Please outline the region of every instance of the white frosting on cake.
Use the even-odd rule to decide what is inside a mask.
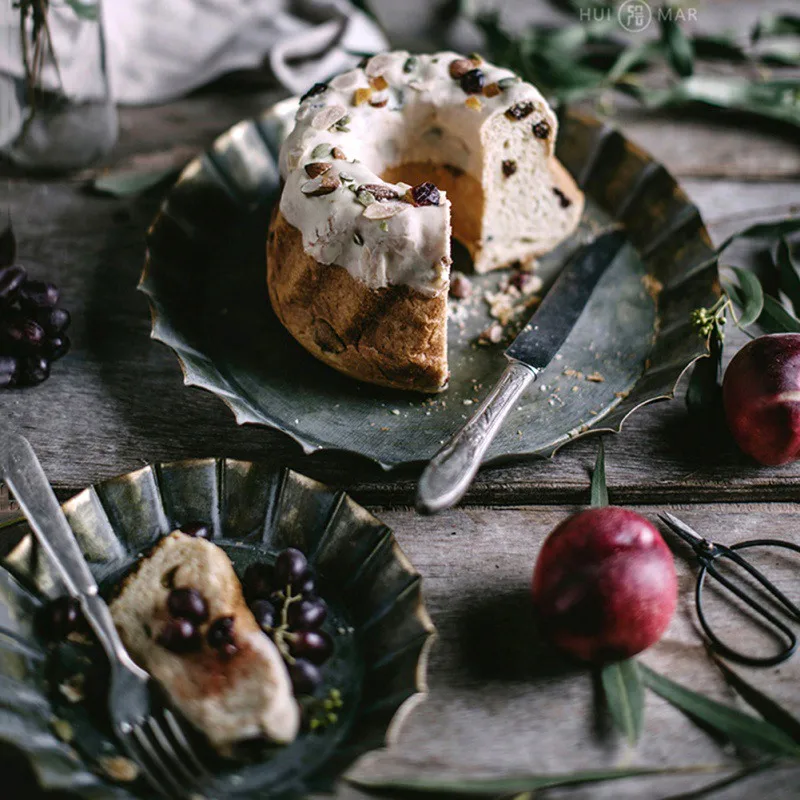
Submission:
[[[405,284],[429,296],[447,288],[449,272],[450,203],[443,191],[438,205],[416,205],[410,201],[406,184],[388,184],[379,179],[384,170],[410,162],[432,162],[462,169],[486,187],[487,181],[485,152],[487,136],[507,138],[504,126],[523,125],[529,131],[538,122],[544,123],[547,135],[532,139],[542,150],[538,162],[548,164],[556,134],[556,118],[535,86],[519,80],[511,71],[479,60],[469,66],[480,69],[485,79],[482,93],[468,94],[450,71],[452,63],[465,57],[452,52],[413,56],[401,51],[375,55],[364,66],[333,78],[325,90],[307,95],[299,107],[294,128],[281,149],[280,167],[285,183],[279,207],[287,222],[301,232],[305,251],[321,264],[337,264],[372,288]],[[530,238],[515,240],[515,231],[498,229],[494,248],[493,260],[498,263],[530,248]],[[403,199],[379,199],[367,206],[357,199],[356,189],[365,184],[381,185]],[[509,108],[520,103],[533,105],[518,124],[505,115]],[[313,179],[305,168],[310,163],[329,162],[328,170]]]

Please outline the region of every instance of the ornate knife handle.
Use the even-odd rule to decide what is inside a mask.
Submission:
[[[439,451],[428,464],[421,477],[418,486],[416,506],[419,513],[432,514],[455,505],[466,492],[479,468],[484,454],[500,429],[505,419],[521,395],[538,374],[535,370],[518,361],[511,361],[497,384],[468,421]]]
[[[70,595],[80,601],[84,615],[114,664],[114,659],[145,677],[147,676],[131,660],[118,634],[107,605],[98,592],[98,586],[43,470],[29,442],[23,436],[13,433],[0,434],[0,472],[26,517],[37,540],[60,575]]]

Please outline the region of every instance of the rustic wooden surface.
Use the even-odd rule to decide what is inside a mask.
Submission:
[[[403,548],[424,577],[428,602],[440,635],[430,663],[430,699],[411,714],[393,749],[362,769],[438,769],[548,772],[620,764],[725,764],[735,770],[734,755],[654,695],[648,695],[646,732],[636,753],[626,750],[610,730],[589,674],[559,659],[533,636],[527,590],[532,564],[544,535],[587,497],[588,472],[594,460],[595,442],[587,440],[569,445],[551,461],[493,467],[480,473],[462,508],[433,519],[418,518],[407,506],[413,496],[415,470],[389,475],[363,461],[329,454],[306,457],[283,435],[254,427],[237,428],[221,401],[196,389],[185,390],[174,355],[149,339],[148,303],[135,289],[144,255],[143,234],[161,199],[158,194],[127,200],[91,196],[79,180],[25,179],[0,172],[0,211],[9,211],[18,231],[21,259],[36,274],[58,282],[74,318],[74,349],[46,384],[32,391],[0,393],[2,420],[29,436],[58,492],[65,496],[84,486],[151,462],[217,454],[280,463],[349,491],[393,527]],[[645,505],[640,510],[651,517],[664,503],[702,530],[727,542],[764,533],[800,539],[800,465],[762,469],[743,456],[725,435],[692,427],[679,392],[679,399],[642,410],[630,419],[621,435],[606,438],[608,478],[613,502]],[[754,220],[800,213],[800,151],[795,133],[693,114],[650,115],[625,107],[611,121],[668,167],[699,207],[716,242]],[[227,83],[165,107],[122,110],[121,140],[112,160],[115,165],[176,164],[207,147],[220,132],[278,99],[278,93],[260,88],[238,89]],[[703,652],[692,621],[690,566],[676,548],[681,577],[682,605],[666,637],[643,660],[676,679],[735,703]],[[549,792],[548,798],[655,798],[695,796],[697,788],[722,778],[726,773],[647,779]],[[800,795],[800,771],[793,769],[758,775],[712,793],[717,798],[782,798]],[[790,10],[789,3],[701,2],[701,28],[749,27],[761,10]],[[748,673],[789,709],[800,713],[798,658],[779,669]],[[780,578],[796,590],[796,565],[780,564]],[[535,17],[534,4],[516,2],[521,22]],[[745,339],[734,332],[727,346],[728,358]],[[740,631],[735,620],[728,619],[728,631]],[[344,788],[341,797],[363,796]],[[29,788],[14,796],[36,795]]]

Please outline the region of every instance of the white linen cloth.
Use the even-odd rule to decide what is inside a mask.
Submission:
[[[108,74],[113,98],[120,104],[147,104],[171,101],[232,70],[258,68],[267,60],[276,78],[292,93],[302,92],[312,84],[356,64],[361,57],[348,52],[378,52],[389,45],[376,23],[345,0],[103,0],[102,11]],[[61,80],[68,95],[92,100],[102,91],[98,74],[99,42],[92,25],[82,22],[65,0],[52,0],[49,21],[54,49],[58,57]],[[18,22],[8,0],[0,2],[0,73],[16,79],[22,76],[19,36],[11,33]],[[52,70],[45,70],[42,83],[52,86],[56,79]]]

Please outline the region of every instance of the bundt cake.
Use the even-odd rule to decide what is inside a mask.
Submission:
[[[269,293],[274,310],[286,329],[314,356],[356,379],[397,388],[436,393],[447,386],[447,308],[451,233],[469,249],[477,273],[528,262],[551,249],[576,228],[582,212],[584,197],[554,155],[557,119],[537,89],[503,68],[450,52],[426,55],[393,52],[372,56],[360,67],[311,88],[301,100],[294,127],[281,149],[282,196],[270,223],[267,249]]]
[[[160,541],[125,580],[118,596],[112,602],[109,610],[130,655],[160,683],[177,709],[223,754],[230,755],[239,741],[264,738],[277,743],[289,743],[298,735],[300,713],[284,661],[273,642],[262,631],[245,602],[238,577],[224,551],[211,542],[176,531]]]

